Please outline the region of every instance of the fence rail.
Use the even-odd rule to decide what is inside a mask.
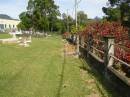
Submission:
[[[101,40],[95,39],[93,39],[94,41],[102,43],[104,43],[106,42]]]
[[[130,67],[130,64],[127,63],[114,56],[112,55],[109,56],[120,62],[129,67]]]
[[[100,62],[104,63],[105,66],[106,64],[106,68],[111,70],[111,72],[112,72],[120,79],[130,87],[130,78],[127,76],[122,74],[122,76],[120,72],[120,71],[117,70],[112,66],[115,65],[115,61],[117,61],[121,63],[121,65],[124,65],[128,67],[130,71],[130,64],[118,58],[115,54],[115,48],[117,47],[127,50],[125,51],[130,51],[130,48],[128,48],[119,44],[115,44],[114,41],[113,36],[112,38],[110,37],[106,37],[106,39],[104,39],[104,41],[96,39],[87,39],[90,41],[84,42],[82,41],[80,45],[79,46],[83,49],[89,53],[87,54],[91,54],[91,56]],[[96,54],[101,54],[102,56],[102,58],[99,56]],[[123,79],[124,78],[126,79]]]
[[[105,53],[101,50],[100,50],[93,46],[91,46],[92,48],[93,49],[103,54]]]

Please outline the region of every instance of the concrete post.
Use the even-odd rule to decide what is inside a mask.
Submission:
[[[110,58],[110,55],[114,55],[114,39],[115,41],[114,37],[110,36],[106,36],[105,38],[104,36],[105,46],[104,48],[105,54],[104,60],[105,66],[109,67],[107,66],[112,66],[114,62],[114,60],[111,56]]]
[[[16,39],[16,34],[14,33],[12,34],[14,39]]]

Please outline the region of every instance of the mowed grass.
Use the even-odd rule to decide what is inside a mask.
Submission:
[[[63,44],[62,39],[58,36],[52,36],[52,37],[40,39],[33,38],[33,41],[30,47],[26,48],[17,46],[18,45],[0,45],[0,97],[93,97],[95,96],[90,96],[88,95],[93,95],[95,94],[100,95],[100,94],[92,78],[84,71],[80,69],[82,65],[81,61],[77,59],[72,57],[68,57],[66,58],[66,62],[64,62],[63,49]],[[88,83],[87,80],[91,80]],[[99,97],[103,97],[101,96],[96,96]]]
[[[2,39],[11,38],[12,36],[11,35],[6,33],[2,33],[1,35],[0,33],[0,39]]]

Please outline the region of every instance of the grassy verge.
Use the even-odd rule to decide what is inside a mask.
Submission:
[[[13,37],[11,35],[2,33],[1,35],[0,33],[0,39],[5,39]]]
[[[82,65],[81,61],[72,57],[68,57],[64,58],[63,53],[63,44],[60,37],[58,36],[53,36],[48,38],[38,39],[34,38],[30,48],[25,48],[14,45],[1,45],[0,48],[0,97],[102,97],[99,90],[95,83],[94,79],[92,78],[88,72],[81,69]]]

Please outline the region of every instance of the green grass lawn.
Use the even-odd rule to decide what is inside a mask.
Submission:
[[[63,48],[63,42],[62,42],[60,37],[58,36],[53,36],[48,38],[38,39],[34,38],[32,43],[30,47],[28,48],[20,47],[16,45],[0,45],[0,97],[102,97],[97,87],[93,78],[87,73],[88,72],[83,70],[79,67],[82,67],[82,62],[79,60],[75,58],[71,57],[67,57],[66,59],[66,63],[64,63],[64,59],[62,50]],[[93,96],[95,95],[100,95],[98,96]]]
[[[3,34],[5,33],[1,34],[0,35],[0,39],[3,39],[9,38],[13,37],[9,34]]]

